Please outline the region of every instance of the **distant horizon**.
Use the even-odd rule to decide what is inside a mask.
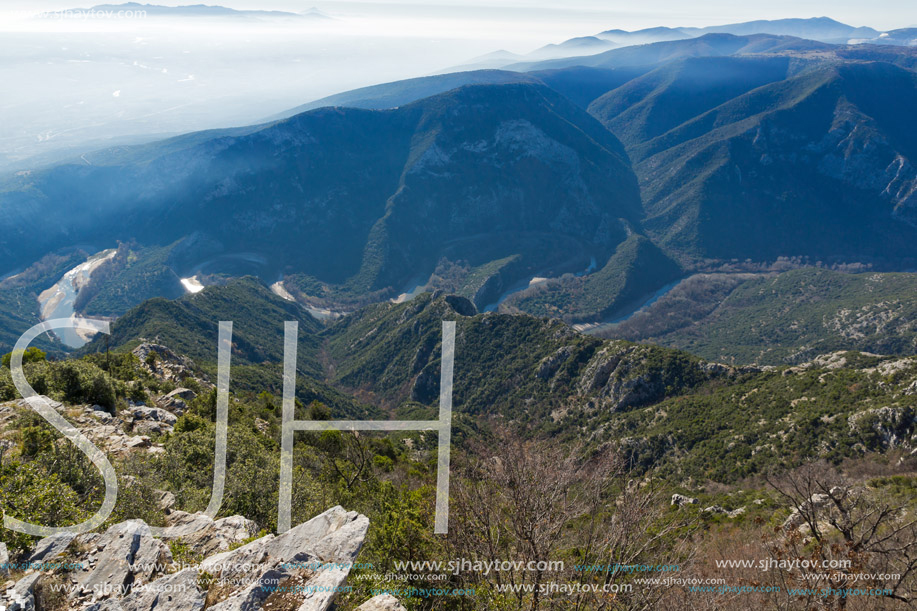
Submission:
[[[856,27],[870,27],[880,31],[917,27],[917,5],[909,0],[887,0],[878,7],[864,7],[862,3],[845,0],[830,3],[823,0],[782,0],[749,6],[718,0],[706,3],[699,10],[685,11],[683,5],[669,0],[646,0],[635,9],[623,4],[619,7],[595,0],[574,0],[561,9],[543,0],[505,0],[499,5],[483,4],[470,6],[457,0],[443,0],[433,3],[410,0],[391,2],[384,0],[273,0],[266,4],[247,0],[203,1],[141,0],[137,4],[174,7],[199,5],[220,6],[240,10],[300,12],[313,8],[340,18],[370,18],[397,21],[459,20],[463,22],[483,24],[511,22],[530,29],[537,22],[543,35],[564,38],[594,34],[609,29],[639,30],[654,27],[703,27],[762,20],[827,18]],[[106,5],[129,4],[125,2],[46,0],[10,0],[0,10],[0,15],[35,13]],[[560,42],[552,39],[544,42]]]
[[[83,15],[61,20],[49,12],[91,8],[105,3],[98,0],[7,0],[0,8],[0,49],[6,81],[14,84],[0,100],[7,120],[0,130],[0,168],[18,167],[28,159],[56,159],[65,152],[200,130],[249,125],[321,98],[368,86],[466,69],[481,57],[503,49],[519,57],[573,39],[615,29],[632,31],[655,27],[698,28],[760,20],[829,18],[852,27],[870,27],[881,33],[917,22],[917,7],[892,0],[885,6],[900,5],[902,10],[852,11],[849,0],[829,7],[825,1],[800,0],[791,7],[786,2],[724,7],[722,0],[706,3],[700,12],[686,12],[669,0],[647,0],[636,7],[600,5],[596,0],[575,0],[561,10],[542,0],[506,0],[499,6],[465,6],[454,0],[422,5],[415,0],[392,2],[365,0],[268,0],[263,4],[250,0],[205,1],[196,3],[242,10],[301,12],[316,8],[333,19],[222,19],[202,17],[164,19],[143,16]],[[176,7],[196,5],[174,0],[148,1],[139,4]],[[574,45],[568,55],[580,55]]]

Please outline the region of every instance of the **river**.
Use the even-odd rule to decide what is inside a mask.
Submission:
[[[625,313],[619,315],[615,318],[597,323],[577,324],[573,326],[576,330],[586,334],[595,334],[610,329],[649,307],[681,283],[682,278],[659,288],[653,295],[646,299],[637,303],[635,307],[627,309]]]
[[[92,274],[101,264],[115,256],[117,250],[111,249],[93,255],[86,261],[66,272],[56,284],[43,292],[39,297],[40,312],[42,320],[66,318],[77,319],[73,306],[80,290],[88,284]],[[54,331],[63,344],[71,348],[79,348],[86,344],[91,338],[91,333],[77,331],[73,329],[59,329]]]

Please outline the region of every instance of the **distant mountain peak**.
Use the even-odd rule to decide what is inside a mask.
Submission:
[[[82,14],[91,13],[129,11],[136,13],[140,12],[149,17],[200,17],[223,18],[256,18],[289,19],[330,18],[314,8],[299,13],[271,10],[239,10],[219,5],[194,4],[171,6],[133,2],[127,2],[118,4],[102,4],[93,6],[89,8],[77,8],[67,9],[55,12],[62,17],[75,16]]]
[[[299,14],[303,16],[308,17],[323,19],[332,19],[332,17],[327,14],[316,7],[313,6],[308,9],[299,12]]]

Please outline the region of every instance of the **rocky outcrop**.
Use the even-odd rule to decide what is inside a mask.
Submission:
[[[369,600],[357,607],[356,611],[407,611],[397,598],[389,594],[381,594]]]
[[[232,516],[215,520],[201,512],[193,514],[181,511],[172,511],[169,516],[169,525],[173,530],[163,539],[170,540],[179,540],[190,548],[196,554],[203,556],[208,556],[228,550],[232,546],[243,542],[253,537],[258,531],[257,526],[254,522],[241,516]]]
[[[171,525],[179,529],[168,537],[191,546],[194,551],[205,554],[219,549],[196,566],[175,563],[166,541],[153,537],[150,528],[142,520],[131,520],[111,526],[105,532],[43,538],[28,557],[46,562],[57,557],[53,570],[30,570],[4,593],[0,611],[35,611],[37,586],[48,580],[64,586],[67,606],[57,607],[55,611],[201,611],[206,607],[215,611],[256,611],[262,609],[286,609],[300,611],[326,611],[341,591],[367,534],[369,518],[337,506],[279,535],[267,535],[232,550],[255,533],[256,524],[237,515],[214,521],[204,515],[175,511],[171,516]],[[383,599],[380,606],[367,609],[400,609]]]
[[[688,497],[677,493],[672,495],[671,502],[670,504],[673,506],[681,506],[687,504],[696,504],[699,502],[698,499],[692,497]]]
[[[165,571],[165,567],[172,563],[172,555],[167,545],[162,541],[153,537],[148,525],[140,520],[132,520],[112,526],[102,534],[90,533],[78,536],[74,541],[77,549],[82,551],[78,559],[83,568],[69,574],[70,580],[81,587],[75,590],[74,598],[94,602],[100,599],[118,597],[129,593],[133,589],[151,582]]]
[[[827,507],[832,501],[832,497],[837,498],[844,498],[848,493],[848,491],[836,486],[829,491],[829,494],[821,493],[812,494],[799,508],[795,508],[783,523],[782,528],[787,531],[803,526],[807,522],[807,518],[811,518],[816,516]]]
[[[456,295],[447,295],[444,299],[449,306],[459,315],[469,317],[477,314],[477,309],[473,303],[467,298]]]
[[[848,426],[850,431],[872,446],[866,449],[873,450],[885,450],[899,448],[911,449],[917,440],[917,414],[912,407],[895,407],[888,406],[879,408],[872,408],[852,414],[848,418]]]
[[[563,346],[547,357],[540,362],[535,374],[538,378],[546,380],[552,378],[556,373],[563,363],[567,361],[574,351],[573,346]]]
[[[166,576],[151,584],[137,588],[122,599],[108,599],[90,605],[84,611],[202,611],[206,603],[206,592],[199,587],[199,576],[197,570],[188,568]]]
[[[674,353],[661,354],[657,347],[619,342],[614,342],[604,347],[591,358],[580,375],[577,384],[579,394],[597,397],[608,409],[617,410],[642,405],[665,398],[672,388],[685,390],[717,374],[705,371],[700,361],[692,361]]]
[[[131,351],[140,361],[141,365],[147,372],[161,380],[179,385],[189,378],[201,378],[196,372],[197,368],[192,360],[186,357],[178,355],[167,347],[159,344],[143,342]],[[206,380],[202,381],[207,384]]]
[[[157,407],[148,407],[144,405],[136,405],[128,409],[127,416],[131,419],[132,430],[134,433],[147,435],[154,434],[162,434],[171,432],[174,425],[178,418],[175,415],[164,409]]]
[[[39,564],[50,560],[58,556],[66,550],[74,538],[74,535],[68,534],[59,534],[44,538],[37,542],[33,548],[31,553],[26,560],[27,564],[32,565]]]
[[[41,396],[49,405],[76,427],[91,441],[98,447],[109,454],[123,456],[133,451],[142,450],[153,454],[163,452],[162,446],[153,442],[148,434],[135,434],[146,431],[151,433],[171,431],[171,423],[175,423],[175,416],[161,409],[142,406],[135,406],[117,415],[113,415],[99,406],[90,405],[76,406],[67,406],[46,396]],[[21,400],[0,404],[0,413],[15,413],[32,409],[28,402]],[[5,434],[12,434],[9,428]]]
[[[197,395],[194,391],[186,388],[176,388],[176,389],[156,399],[156,402],[159,407],[174,413],[180,415],[187,409],[188,405]]]
[[[0,611],[35,611],[35,599],[34,590],[42,574],[36,572],[25,576],[16,582],[14,586],[6,591],[4,597],[5,606],[0,604]]]
[[[201,563],[200,570],[214,577],[217,586],[211,589],[211,594],[220,604],[212,608],[222,611],[249,609],[255,600],[266,602],[268,598],[260,599],[255,582],[263,583],[269,576],[276,581],[275,594],[299,593],[304,601],[298,611],[323,611],[329,608],[339,588],[343,586],[353,562],[363,544],[369,525],[368,518],[337,506],[278,536],[268,535],[234,550],[215,555]],[[229,584],[248,583],[242,592],[233,591]]]

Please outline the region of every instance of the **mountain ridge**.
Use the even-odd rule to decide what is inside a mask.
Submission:
[[[197,248],[212,245],[206,257],[241,252],[264,260],[263,276],[306,274],[308,283],[350,284],[352,291],[396,290],[423,266],[433,269],[443,244],[459,238],[482,240],[495,232],[513,231],[533,236],[559,234],[601,257],[625,237],[625,224],[638,228],[641,216],[639,195],[626,153],[617,139],[584,110],[541,84],[471,85],[393,110],[323,108],[264,125],[192,134],[152,144],[104,151],[91,156],[92,166],[63,166],[9,178],[0,192],[0,207],[8,212],[1,222],[13,239],[2,247],[9,261],[24,261],[78,233],[81,241],[131,239],[147,245],[171,243],[196,231],[204,235]],[[185,248],[179,272],[192,268],[206,256]],[[48,211],[66,205],[55,217],[58,227],[47,227]],[[481,249],[470,244],[458,256],[477,256]],[[25,235],[41,226],[40,239],[23,240]],[[261,201],[274,202],[268,208],[253,205]],[[219,264],[202,272],[217,273]]]

